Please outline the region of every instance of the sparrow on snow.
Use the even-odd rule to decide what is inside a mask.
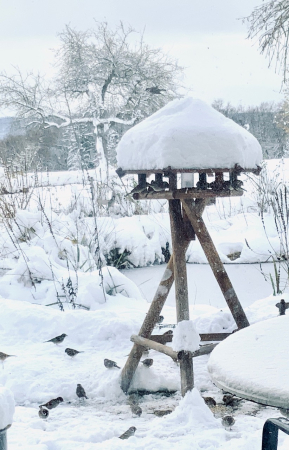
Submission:
[[[104,359],[104,366],[107,368],[111,368],[115,367],[119,369],[121,368],[116,364],[117,363],[113,361],[108,359]]]
[[[81,384],[77,384],[76,395],[80,398],[84,398],[88,399],[88,396],[87,398],[86,393],[84,389]]]
[[[131,427],[125,432],[120,436],[118,437],[121,439],[127,439],[132,436],[133,436],[136,430],[136,427],[133,426]]]
[[[63,334],[55,337],[47,341],[43,341],[46,343],[47,342],[51,342],[55,344],[57,344],[62,343],[65,338],[68,335],[64,333]]]

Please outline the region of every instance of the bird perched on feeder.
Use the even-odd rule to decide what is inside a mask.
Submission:
[[[246,190],[242,187],[243,185],[243,181],[237,179],[237,178],[234,177],[230,179],[230,182],[233,189],[236,190],[240,189],[244,191]]]
[[[148,358],[146,359],[142,361],[141,361],[145,367],[151,367],[153,364],[153,360],[152,358]]]
[[[137,416],[140,417],[142,413],[142,409],[139,405],[132,403],[130,405],[132,413]]]
[[[71,357],[73,357],[80,353],[83,353],[83,351],[78,351],[74,349],[68,348],[66,348],[65,351],[65,353]]]
[[[46,403],[39,406],[39,408],[45,407],[46,408],[50,410],[56,408],[62,401],[63,403],[63,398],[61,397],[57,397],[59,398],[53,399],[51,400]]]
[[[123,439],[127,439],[135,434],[136,429],[137,428],[133,426],[131,427],[125,432],[120,436],[119,437],[119,438],[125,440]]]
[[[232,191],[233,189],[233,187],[230,180],[227,180],[223,181],[223,189],[227,191]]]
[[[1,352],[0,353],[0,361],[4,362],[7,358],[11,357],[15,357],[17,355],[9,355],[5,353]]]
[[[235,419],[231,416],[227,415],[222,418],[222,425],[226,428],[232,429],[231,428],[234,424],[235,423]]]
[[[84,398],[88,399],[88,396],[87,398],[86,393],[84,389],[81,384],[77,384],[76,395],[80,398]]]
[[[42,419],[47,419],[49,415],[49,411],[41,406],[38,408],[40,408],[38,412],[39,417]]]
[[[108,359],[104,359],[104,365],[105,367],[110,369],[111,368],[115,367],[119,369],[121,368],[116,364],[117,363],[113,361]]]
[[[149,186],[149,183],[145,182],[145,183],[138,184],[135,188],[133,188],[131,192],[125,195],[125,197],[129,195],[132,195],[136,193],[141,193],[145,191],[146,191]]]
[[[209,188],[210,187],[211,187],[210,183],[207,182],[206,178],[201,178],[196,184],[196,188],[201,190],[205,190]]]
[[[47,342],[51,342],[55,344],[57,344],[62,343],[67,335],[67,334],[64,333],[51,339],[47,341],[43,341],[46,343]]]
[[[159,192],[169,188],[169,183],[165,181],[158,181],[152,180],[150,185],[148,186],[151,187],[155,192]]]

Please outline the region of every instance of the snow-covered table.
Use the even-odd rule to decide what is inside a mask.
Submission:
[[[289,409],[289,353],[288,349],[289,333],[289,314],[257,323],[235,333],[222,342],[213,350],[208,363],[208,369],[213,381],[219,388],[243,398],[267,405]]]

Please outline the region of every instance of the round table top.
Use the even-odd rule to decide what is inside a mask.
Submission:
[[[289,409],[289,350],[287,346],[289,341],[289,314],[256,323],[233,334],[220,343],[212,352],[208,364],[208,370],[214,383],[223,390],[243,398],[267,405]]]

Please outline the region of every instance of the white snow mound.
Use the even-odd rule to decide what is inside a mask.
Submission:
[[[196,330],[194,325],[191,320],[185,320],[178,323],[174,331],[173,339],[172,344],[173,349],[178,352],[179,351],[184,350],[192,352],[196,351],[199,347],[200,343],[200,337]]]
[[[13,417],[15,409],[14,397],[12,391],[9,389],[5,387],[0,387],[0,430],[6,429],[5,428],[9,425],[11,425],[13,421]]]
[[[188,432],[187,428],[194,433],[202,429],[215,428],[219,426],[218,422],[215,418],[213,414],[205,403],[198,390],[195,387],[192,391],[188,391],[185,396],[180,402],[174,412],[167,417],[164,423],[164,427],[169,427],[174,428],[174,426],[184,430],[184,434]]]
[[[245,169],[254,168],[262,162],[262,149],[256,138],[246,130],[201,100],[185,97],[187,98],[174,100],[148,118],[126,132],[120,141],[117,148],[117,156],[118,166],[125,170],[136,170],[163,169],[169,166],[176,169],[185,168],[233,168],[236,163]]]

